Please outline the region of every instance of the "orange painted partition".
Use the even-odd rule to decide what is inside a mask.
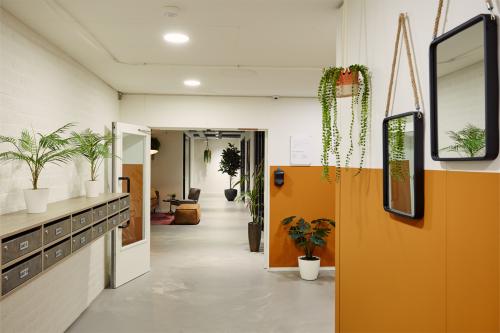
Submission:
[[[329,182],[322,178],[322,167],[316,166],[301,167],[295,166],[280,167],[285,173],[285,184],[280,187],[274,186],[273,173],[277,168],[273,165],[270,169],[270,240],[269,244],[270,250],[270,267],[297,267],[297,257],[303,254],[294,244],[281,224],[283,218],[294,215],[301,216],[308,220],[321,217],[334,218],[335,196],[335,181]],[[321,266],[335,266],[335,231],[328,236],[327,247],[316,250],[315,254],[321,258]],[[330,171],[333,176],[336,171],[332,167]]]
[[[337,189],[337,197],[336,260],[337,271],[336,284],[336,332],[498,332],[500,328],[500,274],[500,208],[500,175],[496,173],[478,173],[435,171],[425,171],[425,215],[422,220],[414,221],[397,217],[384,211],[383,206],[382,169],[365,169],[360,176],[353,177],[353,170],[345,170]]]

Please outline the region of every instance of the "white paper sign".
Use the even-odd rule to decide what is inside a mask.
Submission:
[[[311,165],[311,143],[312,139],[311,136],[303,135],[296,135],[290,137],[290,165],[298,165],[307,166]]]

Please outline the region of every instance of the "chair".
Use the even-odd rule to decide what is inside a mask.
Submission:
[[[188,199],[183,199],[185,200],[179,199],[172,199],[164,200],[164,202],[168,202],[172,205],[177,206],[179,206],[183,204],[197,204],[198,202],[201,190],[196,188],[190,188],[188,195]]]

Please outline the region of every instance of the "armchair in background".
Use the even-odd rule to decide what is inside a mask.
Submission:
[[[200,196],[201,190],[196,188],[190,188],[188,196],[188,199],[172,199],[164,200],[164,202],[170,202],[172,206],[173,205],[175,206],[179,206],[183,204],[197,204]]]

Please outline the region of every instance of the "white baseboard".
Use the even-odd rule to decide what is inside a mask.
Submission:
[[[295,271],[299,271],[299,268],[297,267],[271,267],[267,269],[270,272],[278,272]],[[320,267],[320,271],[334,271],[337,269],[333,266],[327,266],[323,267]]]

